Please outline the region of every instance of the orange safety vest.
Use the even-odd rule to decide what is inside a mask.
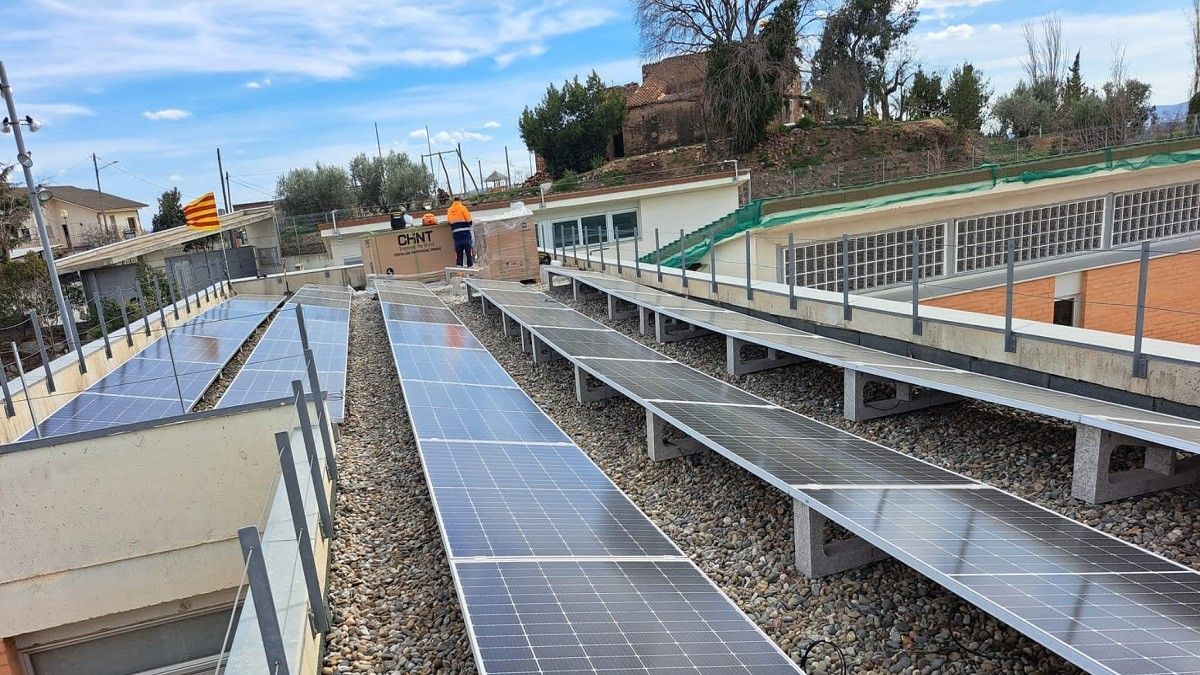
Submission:
[[[432,213],[428,212],[423,215],[422,220],[422,226],[431,226],[437,224],[437,217]]]
[[[451,204],[447,211],[447,221],[452,224],[462,222],[469,222],[473,220],[470,212],[464,204],[460,201],[456,201]]]

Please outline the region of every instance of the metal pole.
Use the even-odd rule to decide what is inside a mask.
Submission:
[[[682,286],[685,290],[688,288],[687,265],[686,252],[684,237],[684,231],[682,228],[680,231],[679,247],[680,251],[680,263]]]
[[[620,250],[620,242],[619,237],[614,240],[616,260],[618,275],[623,275],[623,269]]]
[[[177,268],[176,272],[179,277],[177,282],[177,286],[180,292],[184,297],[186,310],[190,315],[191,311],[190,300],[190,295],[187,290],[185,290],[181,272]],[[285,269],[285,277],[286,275],[286,267]]]
[[[912,251],[913,251],[911,264],[912,268],[911,272],[912,280],[912,333],[915,335],[922,335],[923,329],[919,315],[919,288],[921,247],[921,240],[914,236]]]
[[[44,372],[48,391],[53,394],[56,390],[47,349],[36,310],[31,310],[28,316],[34,331]],[[5,376],[0,371],[0,377]]]
[[[634,241],[634,258],[635,276],[640,279],[641,277],[639,244],[640,236],[640,227],[639,231],[635,232]]]
[[[1016,352],[1016,342],[1013,330],[1014,295],[1015,265],[1015,241],[1011,238],[1006,241],[1005,248],[1006,272],[1006,288],[1004,342],[1004,352]]]
[[[10,84],[2,61],[0,61],[0,91],[6,102],[9,117],[25,179],[32,212],[42,245],[42,253],[48,269],[48,274],[62,323],[65,337],[68,342],[78,346],[79,340],[72,314],[63,294],[54,258],[50,239],[37,195],[37,188],[32,169],[33,161],[24,143],[20,117],[18,118]]]
[[[174,357],[170,331],[166,330],[164,325],[164,335],[168,350],[169,357],[171,362],[172,370],[182,414],[188,413],[188,406],[185,404],[175,359]]]
[[[42,437],[34,411],[32,404],[31,396],[25,380],[25,374],[19,351],[15,342],[10,343],[15,358],[22,390],[27,403],[28,410],[36,437],[40,439]],[[5,377],[1,372],[0,377]]]
[[[98,292],[95,296],[95,300],[97,311],[97,317],[99,321],[103,343],[105,348],[106,358],[110,359],[113,357],[105,315],[102,302],[103,298]]]
[[[716,257],[715,244],[715,232],[710,232],[709,243],[710,250],[709,256],[711,287],[711,292],[714,297],[718,294],[718,290]]]
[[[796,279],[798,275],[798,263],[795,255],[794,232],[789,232],[788,237],[788,255],[785,261],[784,271],[787,276],[789,297],[789,308],[793,310],[797,309],[797,302],[795,293]],[[788,269],[787,260],[791,260],[791,270]]]
[[[313,437],[310,418],[305,400],[302,382],[297,379],[292,382],[292,386],[299,424],[308,462],[321,524],[321,530],[325,537],[329,539],[335,538],[336,534],[320,471],[320,463],[316,453],[315,442]]]
[[[108,232],[108,224],[106,215],[106,211],[103,207],[103,197],[97,157],[95,153],[92,153],[93,164],[96,183],[97,199],[101,207],[99,214],[101,230],[104,232]]]
[[[504,147],[505,153],[506,168],[507,184],[507,189],[512,189],[512,181],[508,150],[507,146]]]
[[[843,317],[844,321],[850,321],[852,318],[852,311],[850,303],[850,288],[851,284],[850,263],[850,240],[847,234],[843,234],[842,239],[842,273],[843,295]]]
[[[238,537],[245,564],[248,581],[253,599],[260,635],[269,672],[273,675],[289,675],[289,671],[269,579],[266,568],[259,534],[256,526],[249,526],[238,530]]]
[[[127,342],[127,346],[133,347],[133,340],[126,308],[126,303],[122,297],[119,301],[120,312],[122,317],[123,325],[125,330]]]
[[[331,426],[328,415],[327,400],[326,392],[320,389],[319,379],[311,349],[305,347],[304,355],[310,387],[316,396],[318,421],[320,430],[326,463],[326,473],[330,480],[336,482],[338,475],[336,460],[334,453],[333,441],[330,430]]]
[[[146,306],[141,288],[137,286],[137,295],[141,313],[141,317],[143,318],[145,335],[150,336],[151,334],[151,330],[149,326]]]
[[[1133,377],[1145,379],[1148,375],[1148,362],[1142,353],[1142,349],[1148,280],[1148,271],[1150,247],[1150,242],[1142,242],[1141,249],[1137,305],[1134,336],[1133,359]]]
[[[210,260],[207,249],[204,251],[206,274],[206,280],[204,288],[204,295],[206,304],[210,302],[209,293],[209,288],[212,284],[212,276]]]
[[[658,283],[662,283],[663,279],[663,275],[661,267],[661,250],[659,228],[655,228],[655,263]]]
[[[15,409],[11,393],[8,384],[6,371],[4,369],[2,359],[0,359],[0,391],[2,393],[4,401],[4,408],[6,417],[11,418],[15,416]]]
[[[330,629],[328,613],[317,572],[313,551],[313,545],[309,537],[305,508],[296,470],[295,462],[287,432],[277,432],[275,436],[282,474],[289,505],[303,573],[314,627],[318,633],[325,633]],[[323,495],[323,489],[318,488],[318,493]]]
[[[220,148],[216,147],[216,153],[218,165],[218,176],[222,191],[222,203],[227,213],[229,210],[229,202],[224,179],[225,173],[222,162]]]
[[[751,248],[750,234],[746,231],[745,236],[745,266],[746,276],[745,280],[747,301],[753,299],[752,275]]]
[[[601,271],[606,271],[605,250],[605,246],[603,242],[598,243],[598,247],[600,259],[600,267]]]
[[[175,294],[174,285],[172,282],[171,276],[168,272],[165,276],[168,287],[168,293],[171,301],[175,320],[178,322],[180,318],[177,305],[178,299]]]

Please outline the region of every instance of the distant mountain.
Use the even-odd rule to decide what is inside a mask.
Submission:
[[[1168,122],[1177,120],[1186,117],[1188,108],[1188,102],[1164,106],[1156,106],[1155,111],[1156,119],[1160,122]]]

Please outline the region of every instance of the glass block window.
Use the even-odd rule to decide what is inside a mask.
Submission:
[[[1200,231],[1200,183],[1188,183],[1115,194],[1112,245],[1120,245]]]
[[[1016,261],[1022,262],[1075,253],[1100,248],[1104,201],[1103,197],[1038,207],[1023,210],[985,215],[961,219],[957,223],[956,245],[957,253],[956,272],[964,272],[1004,266],[1006,240],[1015,239]]]
[[[857,236],[850,239],[849,271],[851,291],[912,282],[913,241],[921,241],[921,278],[940,276],[945,272],[944,260],[947,223],[934,224]],[[842,241],[838,239],[818,243],[797,245],[793,253],[785,246],[781,247],[783,283],[795,279],[795,285],[834,291],[842,291]]]

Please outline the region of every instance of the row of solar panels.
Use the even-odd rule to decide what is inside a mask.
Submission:
[[[692,563],[527,396],[448,308],[418,283],[375,280],[398,373],[479,668],[484,673],[658,672],[796,673],[797,667],[726,597]]]
[[[545,343],[591,375],[799,501],[1091,672],[1130,674],[1200,672],[1200,574],[1011,495],[795,413],[679,363],[571,309],[535,289],[511,283],[467,279],[466,283],[524,328],[535,342]]]
[[[136,355],[75,396],[22,437],[23,441],[150,421],[187,413],[198,401],[237,351],[280,302],[278,297],[240,295],[227,300],[170,330]]]
[[[564,267],[553,267],[550,273],[570,278],[633,304],[696,326],[780,352],[901,382],[1092,426],[1189,452],[1200,453],[1200,422],[1192,420],[1058,391],[890,353],[817,335],[668,293],[630,281],[603,274]]]
[[[341,423],[345,415],[344,395],[347,369],[350,309],[353,292],[349,287],[310,285],[301,288],[289,299],[263,335],[216,406],[220,408],[281,398],[292,394],[292,381],[301,380],[306,391],[310,390],[306,358],[303,349],[296,309],[300,307],[307,339],[321,388],[326,393],[330,422]]]

